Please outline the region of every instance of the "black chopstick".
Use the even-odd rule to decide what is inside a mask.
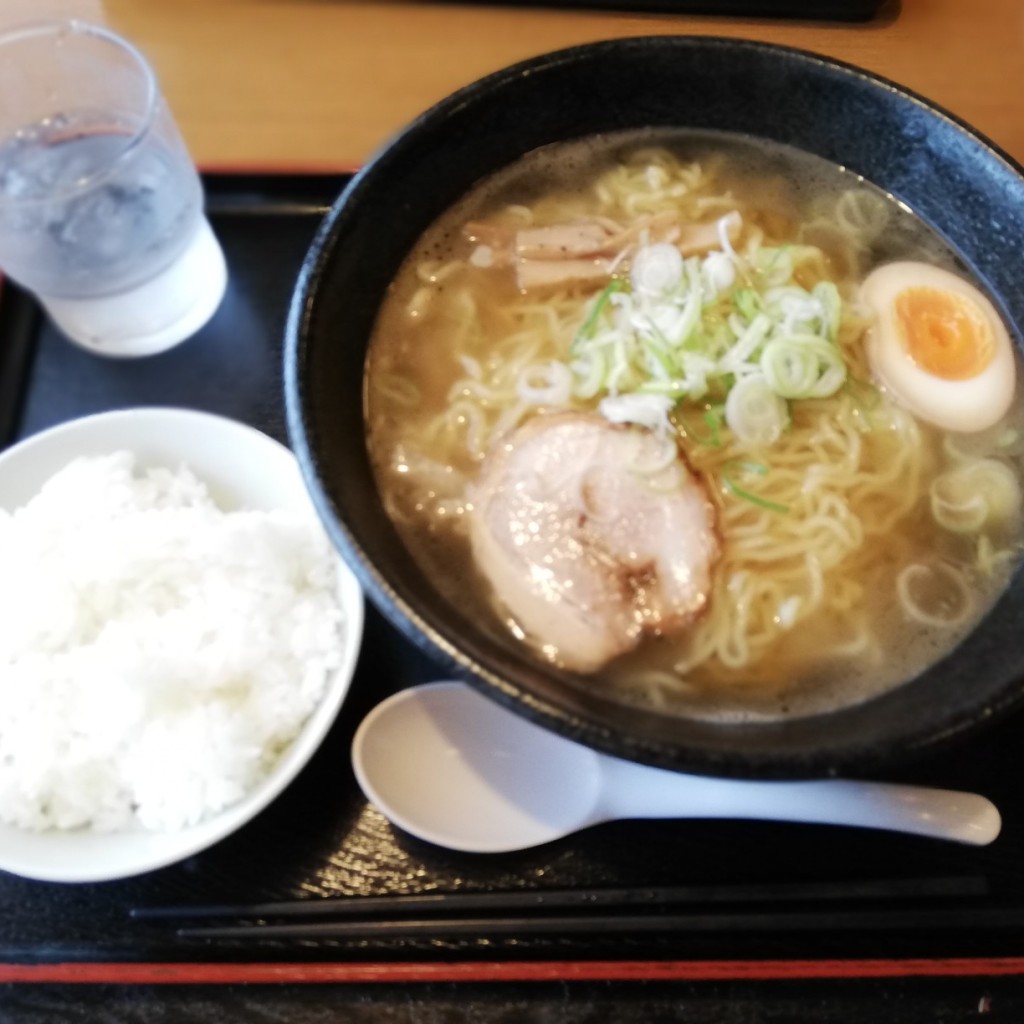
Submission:
[[[830,931],[875,931],[964,929],[1024,929],[1024,908],[902,908],[854,911],[757,912],[753,913],[608,915],[449,918],[358,921],[327,921],[269,925],[243,925],[181,928],[176,933],[179,938],[249,940],[398,939],[417,938],[436,940],[468,936],[481,937],[512,935],[521,938],[555,934],[619,935],[668,932],[688,933]]]
[[[608,910],[705,904],[764,903],[973,896],[988,894],[987,880],[978,876],[947,877],[829,882],[747,884],[543,890],[528,890],[418,894],[372,897],[313,897],[295,900],[249,904],[137,907],[129,911],[135,919],[314,917],[401,917],[414,914],[456,914],[481,911],[491,913],[513,910]]]

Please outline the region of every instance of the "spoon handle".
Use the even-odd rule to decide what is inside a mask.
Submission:
[[[990,844],[999,833],[1002,824],[998,809],[985,797],[971,793],[897,784],[839,780],[784,782],[764,782],[695,777],[616,760],[607,773],[603,817],[755,819],[855,826],[937,837],[975,845]]]

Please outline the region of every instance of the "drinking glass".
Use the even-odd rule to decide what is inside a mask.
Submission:
[[[193,163],[163,100],[153,71],[136,48],[107,29],[73,19],[22,26],[0,35],[0,270],[34,294],[57,324],[74,343],[111,356],[137,356],[160,352],[193,335],[213,315],[223,295],[227,278],[224,256],[204,214],[202,186]]]

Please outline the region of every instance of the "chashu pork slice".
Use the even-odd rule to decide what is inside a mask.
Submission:
[[[674,632],[690,623],[708,605],[712,572],[719,550],[714,510],[702,485],[685,464],[674,440],[644,428],[612,424],[598,416],[578,412],[535,416],[506,439],[488,456],[473,492],[470,534],[475,561],[500,601],[530,641],[547,659],[575,671],[590,672],[635,646],[644,635]]]

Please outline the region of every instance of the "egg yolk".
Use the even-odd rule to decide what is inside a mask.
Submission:
[[[919,367],[934,376],[947,380],[963,380],[978,376],[991,362],[996,351],[991,327],[981,311],[967,297],[930,287],[918,286],[902,290],[895,300],[895,313],[907,352]]]

